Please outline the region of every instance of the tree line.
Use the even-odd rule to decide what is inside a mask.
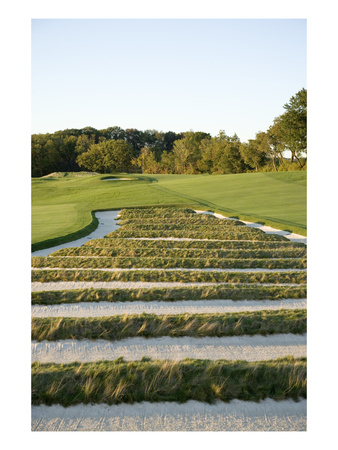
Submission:
[[[99,130],[92,127],[87,127],[80,129],[70,129],[44,134],[33,134],[31,138],[32,164],[32,177],[40,177],[53,172],[73,172],[84,170],[102,173],[130,172],[177,174],[196,174],[200,173],[221,174],[257,171],[299,170],[306,168],[307,139],[307,91],[303,89],[294,95],[284,107],[285,111],[282,115],[275,118],[268,130],[257,132],[255,138],[242,143],[237,135],[229,136],[222,130],[214,138],[208,133],[191,131],[176,133],[171,131],[165,132],[154,130],[123,129],[117,126]],[[284,158],[285,149],[290,151],[291,159]]]

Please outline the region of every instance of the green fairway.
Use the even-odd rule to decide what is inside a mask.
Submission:
[[[92,212],[99,210],[117,209],[128,207],[172,205],[194,207],[198,209],[208,209],[245,220],[258,221],[282,229],[306,235],[306,172],[250,173],[231,175],[144,175],[136,174],[92,175],[77,177],[71,174],[62,177],[38,178],[32,179],[32,243],[38,243],[57,238],[67,241],[80,237],[83,229],[91,224],[95,229]],[[110,176],[134,178],[130,181],[103,181]],[[87,234],[90,230],[86,229],[81,235]]]

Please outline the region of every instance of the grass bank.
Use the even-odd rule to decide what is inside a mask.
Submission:
[[[124,302],[141,301],[145,302],[158,301],[172,302],[186,300],[213,300],[217,299],[242,300],[273,300],[306,298],[307,292],[306,285],[290,286],[269,286],[253,285],[249,286],[241,285],[218,285],[220,286],[185,287],[179,288],[123,289],[86,289],[32,292],[31,297],[32,305],[47,305],[86,302]]]
[[[105,318],[32,318],[31,339],[38,341],[48,340],[52,341],[68,339],[75,339],[79,340],[86,339],[95,340],[99,339],[112,340],[120,340],[132,337],[160,337],[164,336],[177,337],[187,336],[192,337],[203,337],[207,336],[216,337],[234,336],[259,334],[264,335],[285,333],[302,334],[306,332],[306,310],[285,310],[273,311],[264,310],[264,311],[235,313],[203,314],[158,315],[150,314],[116,316]]]
[[[166,401],[183,403],[192,400],[213,403],[217,400],[227,402],[233,399],[257,401],[269,398],[277,400],[306,398],[306,358],[295,359],[290,357],[272,361],[254,362],[220,360],[216,361],[186,359],[178,362],[143,359],[139,361],[126,362],[121,358],[112,362],[57,364],[32,363],[32,405],[48,404],[59,404],[65,407],[76,404],[101,403],[112,404],[142,402],[162,402]]]
[[[122,251],[126,249],[141,249],[145,248],[158,249],[210,249],[225,250],[229,249],[252,250],[258,250],[265,249],[269,250],[286,248],[284,249],[299,248],[306,249],[306,245],[302,243],[292,242],[288,240],[284,241],[224,241],[220,240],[214,241],[208,241],[204,240],[196,241],[190,241],[158,240],[154,239],[146,240],[106,238],[102,239],[94,239],[86,242],[81,248],[83,250],[88,247],[91,248],[100,248],[119,249]],[[52,255],[63,254],[58,252],[51,253]],[[63,249],[65,252],[69,249]]]
[[[144,247],[142,248],[130,248],[94,247],[82,246],[75,248],[64,248],[52,253],[50,257],[61,256],[68,256],[66,257],[79,256],[122,257],[130,257],[134,258],[138,257],[167,258],[231,258],[241,259],[270,258],[297,258],[306,257],[306,249],[299,247],[285,247],[267,250],[255,249],[230,249],[226,250],[198,249],[173,249]]]
[[[32,270],[32,282],[82,281],[99,281],[103,282],[116,281],[121,281],[126,282],[130,281],[157,282],[183,282],[226,283],[267,283],[306,284],[306,272],[223,272],[181,271],[144,271],[140,270],[136,271],[124,271],[120,272],[116,271],[82,270],[69,270],[65,269],[55,270]]]
[[[177,268],[188,268],[195,269],[199,268],[228,269],[251,268],[274,269],[305,269],[307,264],[306,258],[249,259],[234,259],[228,258],[224,259],[214,258],[171,258],[153,257],[149,258],[141,257],[130,257],[126,258],[122,257],[101,257],[97,258],[89,257],[68,257],[64,256],[58,257],[48,256],[50,257],[32,257],[32,267],[41,268],[81,268],[85,269],[112,268],[168,268],[172,269]]]

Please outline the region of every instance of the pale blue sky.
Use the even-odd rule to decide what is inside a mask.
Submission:
[[[32,19],[32,133],[46,133],[68,128],[79,128],[90,126],[100,129],[110,126],[180,132],[189,130],[209,132],[213,137],[222,129],[229,135],[237,134],[242,142],[255,137],[255,132],[267,130],[274,118],[284,112],[283,106],[292,96],[306,85],[306,19],[300,19],[63,19]]]

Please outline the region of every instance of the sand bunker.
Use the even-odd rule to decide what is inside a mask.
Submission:
[[[228,403],[218,402],[212,405],[195,401],[189,401],[183,404],[172,402],[151,403],[147,402],[130,404],[108,405],[104,404],[96,405],[87,405],[81,404],[65,408],[59,405],[48,406],[42,405],[32,407],[32,431],[306,431],[306,417],[307,403],[305,399],[295,402],[293,400],[275,401],[271,399],[266,399],[257,403],[237,400],[233,400]]]
[[[292,309],[306,309],[306,299],[286,299],[284,300],[264,300],[252,301],[246,300],[242,301],[224,300],[190,300],[171,302],[157,302],[159,301],[145,302],[138,301],[132,302],[99,302],[95,303],[89,302],[81,302],[73,304],[51,305],[33,305],[31,311],[32,317],[107,317],[128,314],[140,314],[145,313],[159,315],[167,315],[188,313],[192,314],[211,313],[229,313],[236,312],[269,310]]]
[[[105,178],[101,180],[104,181],[118,181],[131,180],[135,180],[132,178]]]
[[[119,341],[93,340],[69,340],[32,342],[31,347],[32,362],[65,364],[73,362],[94,362],[102,360],[111,361],[121,356],[126,360],[139,360],[144,356],[157,359],[181,360],[187,358],[216,360],[221,359],[255,361],[274,359],[290,355],[297,358],[306,356],[306,335],[284,334],[278,334],[267,336],[256,335],[252,336],[210,337],[196,338],[190,337],[130,338]]]

